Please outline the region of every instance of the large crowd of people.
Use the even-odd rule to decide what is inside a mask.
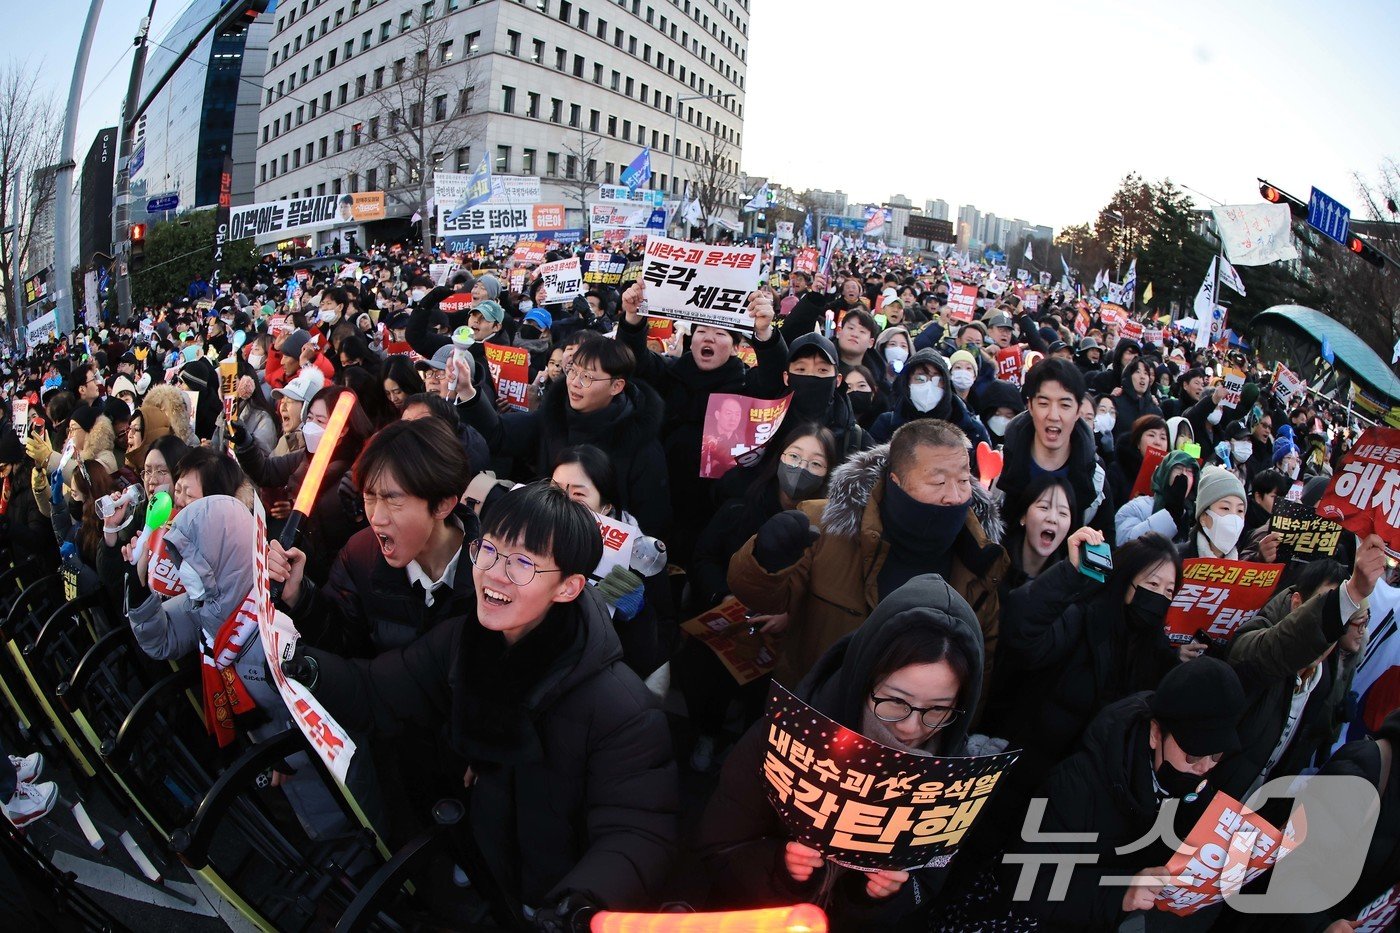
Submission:
[[[1351,929],[1359,911],[1400,881],[1400,778],[1389,766],[1396,716],[1372,737],[1332,750],[1356,702],[1351,682],[1367,640],[1372,592],[1395,584],[1380,538],[1345,534],[1332,555],[1289,556],[1269,523],[1280,501],[1316,505],[1360,429],[1345,405],[1309,392],[1280,401],[1272,361],[1159,321],[1157,310],[1121,309],[1075,290],[1000,282],[990,266],[876,250],[840,251],[821,274],[784,264],[747,298],[751,333],[679,321],[666,339],[648,328],[645,279],[630,279],[554,304],[530,267],[515,291],[511,255],[377,246],[356,257],[266,257],[253,273],[34,346],[10,347],[0,369],[0,523],[10,551],[66,568],[152,659],[205,665],[210,743],[253,743],[288,718],[258,638],[238,611],[255,583],[255,511],[267,515],[267,573],[301,641],[283,668],[356,738],[364,762],[350,784],[382,838],[402,842],[428,821],[432,801],[458,795],[480,865],[459,867],[455,897],[480,899],[497,924],[571,930],[594,909],[653,910],[682,896],[703,910],[817,902],[840,930]],[[765,796],[765,705],[771,679],[862,736],[918,757],[1020,753],[953,859],[914,870],[853,871],[792,837]],[[1380,792],[1380,824],[1348,898],[1309,916],[1248,916],[1221,905],[1184,918],[1152,908],[1171,849],[1121,849],[1209,787],[1243,800],[1266,781],[1321,772],[1359,774]],[[1164,624],[1188,558],[1283,564],[1267,605],[1229,636],[1170,640]],[[682,623],[734,597],[747,609],[750,636],[777,646],[770,674],[742,683]],[[747,411],[707,415],[713,394],[790,400],[778,430],[721,476],[701,476]],[[33,755],[0,772],[6,813],[18,826],[44,816],[58,792]],[[309,835],[336,832],[343,817],[304,768],[276,780]],[[604,571],[600,517],[633,529],[669,566],[612,565]],[[1080,859],[1067,889],[1051,895],[1049,871],[1023,892],[1014,853],[1050,851]],[[502,389],[493,344],[529,352],[525,401]],[[138,539],[161,492],[174,509],[153,547]],[[972,313],[959,312],[949,290],[977,287]],[[306,483],[315,497],[303,516],[293,510]],[[329,445],[324,478],[309,465]]]

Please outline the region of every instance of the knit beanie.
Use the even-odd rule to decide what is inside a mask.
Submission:
[[[1272,463],[1276,465],[1289,455],[1298,452],[1297,448],[1289,438],[1280,436],[1275,439],[1272,451]]]
[[[1203,469],[1197,490],[1195,510],[1195,515],[1197,519],[1215,503],[1228,496],[1233,495],[1239,497],[1243,503],[1248,501],[1243,484],[1233,473],[1217,466],[1208,466]]]
[[[949,365],[950,371],[958,362],[963,362],[967,363],[973,367],[974,371],[978,371],[978,360],[974,357],[972,353],[964,349],[960,349],[952,354],[949,358]]]

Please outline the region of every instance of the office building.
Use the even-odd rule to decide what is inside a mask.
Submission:
[[[479,0],[304,0],[277,8],[258,133],[256,200],[375,190],[387,192],[384,232],[407,229],[407,220],[424,209],[423,188],[431,196],[433,171],[471,173],[485,156],[495,174],[541,177],[541,202],[565,205],[569,227],[583,226],[585,205],[597,200],[596,185],[619,183],[621,173],[643,147],[651,147],[652,188],[677,201],[686,182],[692,194],[707,150],[719,153],[725,189],[723,218],[737,220],[748,42],[748,0]]]
[[[112,235],[111,216],[113,204],[113,187],[117,150],[118,127],[113,126],[99,130],[82,164],[79,182],[80,191],[78,209],[78,249],[73,258],[80,269],[90,269],[96,255],[104,261],[112,255]]]

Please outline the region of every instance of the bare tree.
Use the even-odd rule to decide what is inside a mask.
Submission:
[[[471,108],[477,69],[470,49],[464,49],[466,61],[452,60],[450,49],[455,48],[453,25],[445,18],[423,17],[421,11],[413,13],[415,23],[407,30],[403,57],[385,66],[389,73],[375,76],[376,83],[383,82],[356,103],[349,150],[341,162],[346,171],[364,173],[373,170],[385,172],[380,184],[389,202],[410,207],[419,214],[423,243],[431,242],[432,222],[428,203],[432,195],[432,175],[450,155],[479,138],[484,114]]]
[[[700,155],[690,173],[689,182],[689,195],[699,202],[702,226],[707,234],[725,205],[731,201],[739,181],[738,175],[731,155],[729,143],[720,135],[717,123],[707,142],[700,145]]]
[[[570,198],[576,202],[583,217],[583,226],[588,227],[588,200],[595,195],[600,180],[597,173],[598,156],[604,143],[598,135],[586,131],[580,126],[577,130],[577,135],[566,136],[562,146],[565,163],[563,167],[563,177],[558,183],[570,193]]]
[[[0,69],[0,229],[14,227],[13,232],[0,237],[0,289],[3,293],[8,327],[13,332],[22,322],[22,298],[16,303],[18,283],[11,280],[17,254],[22,267],[35,245],[36,233],[45,212],[51,209],[54,197],[55,171],[41,171],[56,164],[60,150],[62,112],[51,95],[43,92],[37,80],[41,70],[22,60],[15,60]],[[12,216],[17,185],[19,200],[19,217]]]

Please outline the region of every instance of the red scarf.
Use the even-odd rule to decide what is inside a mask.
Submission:
[[[234,666],[249,637],[257,634],[258,626],[255,601],[251,591],[220,628],[211,647],[206,634],[201,631],[202,677],[205,721],[207,729],[216,739],[221,748],[231,743],[235,736],[234,716],[251,711],[256,706]]]

